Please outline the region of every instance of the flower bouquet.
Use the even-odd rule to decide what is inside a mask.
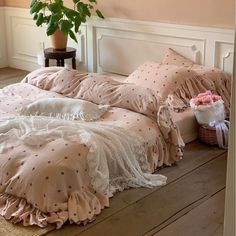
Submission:
[[[226,118],[225,117],[224,102],[221,97],[222,96],[215,95],[210,91],[206,91],[205,93],[201,93],[196,97],[190,100],[190,104],[191,108],[194,113],[197,120],[199,124],[208,126],[211,122],[215,122],[222,121]]]
[[[229,122],[225,120],[225,115],[224,102],[221,97],[222,96],[215,95],[210,91],[206,91],[205,93],[201,93],[196,97],[190,100],[190,104],[192,111],[193,111],[198,122],[200,124],[199,135],[200,140],[208,144],[217,145],[222,148],[228,148],[228,134]]]

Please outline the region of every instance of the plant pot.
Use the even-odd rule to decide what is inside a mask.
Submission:
[[[59,50],[61,51],[66,50],[67,45],[67,41],[68,37],[66,36],[65,35],[60,29],[57,29],[53,35],[51,35],[51,40],[52,48],[55,50]]]

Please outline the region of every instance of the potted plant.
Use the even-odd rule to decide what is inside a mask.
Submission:
[[[72,9],[64,5],[64,0],[32,0],[30,7],[30,12],[33,16],[33,20],[35,21],[37,26],[41,26],[46,23],[47,29],[46,34],[51,37],[52,43],[52,47],[57,50],[66,50],[67,40],[68,36],[72,38],[72,39],[77,42],[75,33],[78,33],[81,23],[85,23],[88,17],[90,17],[92,11],[95,11],[98,17],[104,18],[103,14],[97,9],[95,9],[95,5],[97,4],[97,0],[88,0],[86,4],[80,0],[73,0],[74,8]]]

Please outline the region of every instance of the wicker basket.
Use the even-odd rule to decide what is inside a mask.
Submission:
[[[216,134],[216,130],[217,129],[208,127],[202,126],[200,124],[199,133],[199,139],[203,142],[207,144],[214,145],[218,145],[218,143]]]

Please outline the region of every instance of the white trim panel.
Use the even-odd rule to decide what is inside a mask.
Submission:
[[[5,21],[5,15],[4,8],[2,7],[0,7],[0,33],[1,31],[0,36],[1,34],[0,39],[0,68],[6,67],[7,65],[7,57],[6,44]]]
[[[78,45],[71,40],[68,45],[77,48],[77,63],[78,69],[82,71],[86,70],[96,72],[111,72],[128,75],[139,65],[147,60],[151,60],[161,62],[167,48],[170,47],[187,57],[198,63],[213,67],[218,67],[229,73],[232,73],[233,61],[234,29],[228,29],[212,28],[160,23],[128,20],[108,18],[104,20],[93,17],[86,25],[82,25],[78,37]],[[32,70],[39,67],[37,63],[37,54],[42,55],[42,46],[50,47],[50,39],[46,35],[45,28],[36,27],[33,21],[28,9],[13,8],[5,7],[6,35],[8,45],[7,50],[9,67],[10,66],[27,70]],[[70,60],[65,63],[70,64]]]
[[[93,48],[97,51],[89,57],[90,66],[89,69],[93,71],[104,72],[112,72],[126,75],[132,72],[139,65],[145,61],[150,60],[161,62],[167,48],[171,47],[183,55],[189,58],[197,63],[212,67],[217,67],[232,75],[233,61],[234,29],[225,29],[191,26],[148,22],[114,19],[99,20],[95,18],[88,23],[90,24],[89,33],[93,35]]]
[[[30,71],[40,67],[38,63],[38,57],[43,58],[43,48],[50,47],[50,37],[47,37],[45,27],[37,27],[32,19],[28,9],[12,8],[5,7],[5,14],[7,34],[9,64],[9,66]],[[87,57],[86,50],[87,46],[86,33],[86,25],[82,25],[80,31],[78,35],[78,44],[69,39],[68,46],[71,46],[77,49],[77,67],[79,64],[81,70],[85,70],[87,67]],[[72,60],[66,60],[66,64],[70,65]],[[50,65],[55,65],[55,61],[50,61]]]

